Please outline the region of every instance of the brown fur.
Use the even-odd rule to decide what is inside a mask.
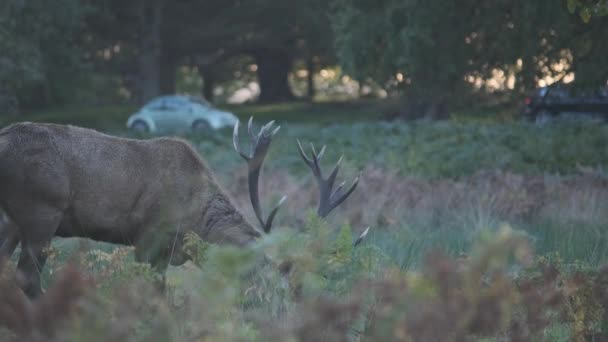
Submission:
[[[187,231],[194,231],[205,241],[245,246],[261,235],[243,217],[217,183],[207,165],[185,141],[169,138],[146,140],[124,139],[77,127],[49,124],[17,123],[0,130],[0,206],[8,215],[11,222],[5,223],[0,236],[0,253],[9,258],[19,241],[23,245],[18,267],[25,275],[24,291],[33,297],[40,292],[38,273],[45,261],[44,249],[54,236],[69,237],[84,237],[96,240],[135,246],[137,259],[150,262],[162,272],[169,261],[176,264],[183,261],[179,252],[183,234]]]

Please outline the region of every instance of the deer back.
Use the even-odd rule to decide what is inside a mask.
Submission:
[[[152,230],[157,234],[163,233],[158,229],[168,229],[167,234],[174,234],[176,230],[194,230],[203,234],[213,232],[210,236],[220,240],[225,238],[210,228],[225,228],[234,234],[248,225],[216,182],[209,168],[189,144],[180,139],[164,138],[145,140],[126,139],[103,134],[96,131],[77,127],[48,124],[22,123],[12,125],[0,131],[0,189],[0,204],[10,214],[32,205],[47,205],[60,210],[65,214],[56,234],[62,236],[82,236],[104,241],[129,243]],[[203,227],[211,222],[215,227]],[[251,239],[249,232],[244,237]],[[219,219],[213,215],[224,215]]]

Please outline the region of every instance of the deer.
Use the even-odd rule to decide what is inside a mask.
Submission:
[[[20,287],[28,297],[35,298],[42,294],[40,273],[44,266],[51,240],[56,237],[77,237],[134,247],[135,261],[148,263],[163,276],[169,265],[181,265],[189,258],[181,250],[185,233],[192,232],[206,242],[248,248],[270,231],[279,208],[287,200],[284,195],[266,217],[263,213],[258,190],[260,171],[273,137],[281,129],[271,121],[254,134],[251,117],[248,122],[249,152],[242,151],[239,140],[239,121],[235,124],[233,132],[233,149],[247,162],[249,196],[260,230],[249,222],[218,183],[206,162],[185,139],[165,137],[146,139],[134,139],[112,136],[90,129],[67,125],[25,122],[12,124],[0,130],[0,207],[5,214],[0,230],[0,258],[9,260],[19,243],[22,249],[16,266],[21,278]],[[333,190],[342,157],[328,176],[324,179],[319,160],[323,157],[325,146],[318,154],[311,142],[312,153],[309,157],[298,140],[298,150],[304,162],[310,167],[319,188],[318,216],[325,217],[348,198],[358,185],[358,176],[347,190],[343,183]],[[369,228],[355,242],[355,247],[367,234]]]

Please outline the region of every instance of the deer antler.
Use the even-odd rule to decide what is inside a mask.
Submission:
[[[313,144],[311,142],[312,158],[309,158],[304,151],[299,140],[297,141],[300,154],[305,163],[310,167],[317,181],[320,193],[320,199],[317,214],[321,217],[325,217],[335,208],[345,201],[356,188],[358,184],[359,177],[356,178],[348,190],[342,192],[345,182],[341,183],[332,193],[332,191],[342,159],[341,156],[327,179],[323,179],[322,171],[319,164],[319,160],[323,157],[326,148],[324,145],[319,153],[317,153]]]
[[[341,156],[327,179],[323,178],[322,171],[319,163],[325,152],[326,146],[323,146],[321,150],[317,153],[313,144],[311,142],[312,158],[309,158],[304,151],[299,140],[297,142],[300,154],[305,163],[310,167],[317,181],[320,193],[319,196],[319,205],[317,213],[320,217],[325,217],[335,208],[345,201],[356,188],[359,180],[359,176],[356,177],[352,185],[345,191],[342,190],[346,182],[342,182],[334,191],[332,191],[339,169],[343,157]],[[361,235],[357,238],[353,244],[354,247],[358,246],[369,233],[370,227],[367,227]]]
[[[250,141],[249,153],[245,153],[241,151],[238,137],[239,131],[239,121],[236,122],[233,133],[233,144],[235,149],[248,164],[248,181],[250,198],[255,213],[265,233],[269,233],[272,226],[272,223],[279,208],[283,204],[287,197],[283,196],[271,211],[268,217],[264,220],[259,198],[258,184],[261,168],[273,136],[280,130],[280,125],[273,129],[274,121],[272,121],[262,127],[257,135],[253,133],[252,123],[254,117],[250,117],[247,128]]]
[[[248,181],[250,198],[255,214],[265,233],[269,233],[274,219],[280,207],[286,201],[286,196],[283,196],[271,211],[266,219],[263,215],[259,198],[259,178],[262,166],[273,136],[279,131],[280,126],[274,127],[274,120],[263,126],[256,135],[253,131],[253,116],[248,121],[247,129],[250,142],[249,151],[246,153],[241,150],[239,140],[239,120],[235,124],[233,134],[233,147],[248,164]],[[339,185],[333,190],[334,185],[342,159],[341,156],[328,178],[324,178],[319,162],[325,151],[325,145],[318,154],[311,142],[312,155],[311,159],[306,155],[299,140],[297,140],[299,152],[304,161],[311,169],[317,181],[320,192],[320,199],[317,214],[324,218],[335,208],[345,201],[356,188],[358,184],[359,176],[347,190],[343,192],[344,182]],[[354,246],[359,245],[369,232],[369,227],[354,241]]]

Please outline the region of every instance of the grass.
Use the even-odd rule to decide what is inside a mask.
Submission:
[[[556,123],[550,127],[540,128],[525,122],[516,122],[485,124],[481,123],[427,122],[402,123],[374,122],[324,125],[320,124],[303,124],[279,121],[283,128],[273,149],[273,156],[269,164],[276,163],[294,170],[301,170],[295,143],[297,138],[305,143],[312,142],[318,145],[328,145],[328,160],[337,160],[342,153],[354,167],[361,169],[369,165],[379,166],[406,175],[434,178],[455,178],[470,175],[480,170],[498,169],[530,174],[560,174],[565,175],[578,173],[582,169],[591,169],[600,172],[606,168],[608,159],[608,126],[591,123]],[[204,138],[190,137],[206,158],[221,167],[224,157],[230,157],[231,141],[227,132],[212,142]]]
[[[67,260],[72,260],[96,279],[92,297],[85,300],[79,316],[60,329],[58,340],[237,340],[268,340],[293,336],[295,340],[388,340],[416,336],[423,342],[434,331],[454,332],[462,326],[445,322],[474,318],[477,312],[501,322],[497,327],[475,330],[473,323],[465,333],[471,340],[496,341],[516,333],[513,322],[542,330],[528,340],[570,340],[598,330],[604,318],[588,300],[601,301],[580,291],[592,291],[595,277],[584,286],[564,271],[558,280],[567,285],[533,289],[537,295],[547,295],[557,288],[570,291],[563,319],[548,315],[551,324],[543,325],[520,313],[533,307],[551,307],[549,299],[528,295],[512,280],[531,279],[527,272],[539,272],[527,258],[529,246],[540,260],[559,260],[560,268],[595,272],[608,263],[608,165],[608,127],[591,122],[558,122],[542,127],[512,120],[464,120],[461,116],[449,122],[377,122],[382,107],[376,103],[316,104],[301,103],[228,108],[244,119],[253,114],[258,124],[275,118],[283,127],[270,150],[261,181],[264,209],[285,193],[289,199],[278,215],[276,231],[250,252],[198,244],[197,267],[190,264],[169,270],[169,290],[163,297],[148,289],[155,276],[146,266],[135,263],[130,250],[106,244],[57,239],[44,275],[45,285],[52,288]],[[342,154],[346,155],[339,178],[349,181],[362,172],[358,190],[323,223],[310,216],[317,194],[313,179],[297,154],[295,139],[329,145],[322,165],[328,169]],[[246,167],[232,149],[230,132],[220,132],[212,138],[186,136],[206,160],[247,217],[253,218],[246,189]],[[76,124],[128,136],[122,125],[131,108],[117,106],[84,111],[75,108],[26,114],[26,120]],[[262,252],[278,260],[291,259],[298,266],[286,281],[272,266],[257,270],[252,253]],[[353,238],[367,225],[373,228],[361,248],[350,249]],[[367,286],[378,286],[396,297],[384,305],[380,293]],[[441,288],[446,284],[455,289],[445,298],[441,297]],[[456,307],[470,315],[445,314]],[[438,249],[449,257],[428,258]],[[416,316],[434,324],[429,331]],[[460,262],[471,266],[460,273]],[[382,316],[389,325],[373,320]],[[254,279],[242,276],[253,272]],[[502,282],[501,271],[509,282]]]
[[[370,100],[362,100],[354,102],[326,102],[320,103],[300,102],[265,105],[257,105],[225,107],[232,111],[243,120],[253,116],[262,121],[277,120],[284,122],[327,124],[356,122],[363,121],[372,121],[381,119],[383,107],[381,102]]]

